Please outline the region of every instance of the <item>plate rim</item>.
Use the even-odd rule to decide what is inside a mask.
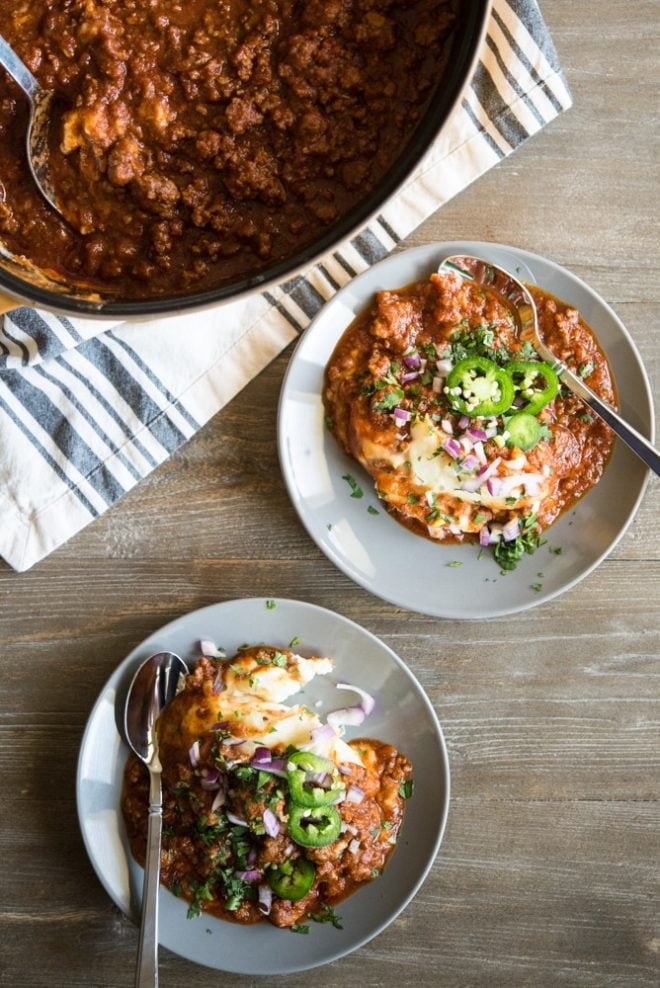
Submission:
[[[370,280],[379,268],[392,266],[405,257],[414,262],[429,255],[448,256],[454,253],[477,254],[481,251],[500,250],[508,252],[525,263],[539,262],[549,267],[561,277],[577,283],[581,289],[606,311],[630,347],[643,384],[643,398],[648,406],[648,418],[641,432],[647,433],[651,442],[655,442],[655,409],[649,377],[634,339],[623,322],[606,300],[584,280],[556,261],[527,249],[494,241],[457,240],[453,241],[436,241],[404,249],[388,255],[350,280],[324,304],[301,335],[289,359],[281,385],[277,409],[277,445],[280,468],[290,501],[298,518],[314,543],[335,566],[357,585],[378,598],[411,612],[442,619],[474,621],[491,619],[528,611],[552,600],[571,589],[588,576],[612,553],[635,519],[651,478],[651,470],[646,468],[636,497],[625,521],[603,551],[574,577],[555,589],[539,593],[534,598],[514,606],[492,607],[473,614],[459,614],[425,606],[411,606],[394,593],[375,589],[372,582],[363,577],[334,548],[330,541],[317,538],[307,516],[301,509],[302,500],[298,498],[291,471],[287,469],[288,459],[282,425],[289,384],[297,369],[296,360],[314,334],[316,325],[325,318],[330,307],[340,303],[364,281]],[[333,340],[333,349],[341,335],[343,329]],[[641,418],[646,418],[644,410],[639,413]],[[571,510],[576,510],[581,500]]]
[[[88,716],[80,743],[76,765],[75,789],[77,822],[89,863],[109,898],[121,912],[135,924],[139,922],[116,897],[96,856],[93,852],[85,826],[81,793],[83,764],[101,707],[108,690],[117,688],[130,671],[151,652],[150,640],[166,636],[175,625],[234,605],[249,605],[265,607],[273,600],[275,607],[289,605],[311,613],[321,612],[332,621],[350,627],[355,634],[366,637],[381,651],[385,653],[393,664],[405,677],[426,710],[440,754],[440,766],[443,781],[439,825],[423,866],[412,888],[382,922],[345,948],[340,947],[329,956],[312,963],[289,964],[267,975],[262,971],[241,967],[221,967],[214,963],[180,951],[158,939],[159,945],[192,962],[210,969],[253,977],[290,974],[329,964],[358,950],[386,930],[407,907],[416,896],[427,878],[436,860],[445,835],[451,802],[451,772],[447,745],[443,730],[434,707],[424,688],[406,662],[378,636],[357,622],[330,608],[297,598],[253,596],[222,600],[185,612],[152,632],[138,643],[115,667],[100,690]],[[118,753],[128,755],[128,745],[117,727],[121,744]],[[123,818],[118,804],[115,814],[123,827]],[[161,886],[161,894],[168,891]]]

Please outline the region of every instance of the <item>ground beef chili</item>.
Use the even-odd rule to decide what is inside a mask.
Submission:
[[[330,808],[342,818],[339,837],[324,846],[302,846],[293,839],[290,821],[293,793],[284,774],[269,774],[252,767],[256,747],[244,740],[242,744],[228,731],[226,722],[213,723],[217,704],[223,702],[224,691],[218,688],[225,670],[253,653],[263,662],[271,655],[291,657],[290,651],[260,646],[224,663],[201,657],[182,690],[163,712],[159,721],[159,755],[163,768],[163,838],[161,858],[161,882],[175,894],[189,901],[189,919],[203,911],[223,919],[250,925],[266,918],[278,927],[289,927],[311,916],[325,921],[335,905],[381,873],[394,849],[403,818],[405,799],[412,791],[412,765],[390,744],[366,738],[349,742],[358,759],[340,765],[341,796]],[[149,777],[144,765],[132,754],[126,762],[121,806],[132,853],[141,865],[145,860],[148,817]],[[278,868],[299,868],[302,861],[313,877],[301,898],[289,899],[274,893],[265,900],[262,892]],[[277,831],[265,832],[266,812],[278,819]],[[292,752],[273,748],[273,756],[286,759]],[[191,747],[190,724],[196,739]]]
[[[204,0],[48,0],[3,0],[2,32],[43,85],[61,95],[62,115],[52,156],[55,182],[71,223],[66,225],[42,202],[30,178],[24,152],[28,102],[4,72],[0,72],[0,237],[13,254],[24,255],[39,267],[127,298],[174,294],[218,285],[290,256],[362,200],[392,165],[428,104],[449,57],[461,5],[455,0]]]
[[[610,428],[560,383],[530,344],[520,340],[508,306],[495,295],[452,274],[433,274],[430,278],[398,290],[381,291],[345,331],[327,364],[324,391],[326,421],[342,447],[372,475],[379,496],[392,516],[420,534],[441,542],[477,541],[483,546],[494,546],[495,557],[506,570],[538,545],[540,533],[599,480],[611,454],[614,436]],[[607,402],[617,405],[610,368],[594,334],[573,307],[534,286],[529,287],[537,305],[540,333],[550,349]],[[535,394],[554,380],[535,415],[519,415],[532,400],[514,387],[507,409],[500,414],[464,415],[465,401],[448,387],[454,368],[468,380],[487,372],[493,379],[510,377],[520,365],[537,369]],[[513,439],[514,416],[531,430],[530,445]]]

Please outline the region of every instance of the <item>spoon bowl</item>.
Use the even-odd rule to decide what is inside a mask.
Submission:
[[[0,38],[0,63],[23,91],[29,100],[29,120],[26,138],[26,147],[28,164],[33,178],[40,192],[49,205],[61,215],[64,214],[53,183],[50,168],[50,146],[49,139],[54,105],[56,98],[54,93],[43,89],[27,67],[1,35]]]
[[[438,270],[442,272],[450,271],[496,295],[505,302],[512,313],[518,329],[519,338],[532,344],[543,360],[549,364],[565,386],[583,400],[589,408],[607,423],[613,430],[656,475],[660,475],[660,455],[648,439],[631,426],[614,408],[602,399],[580,378],[569,369],[566,364],[555,356],[540,336],[536,306],[533,298],[527,287],[509,272],[480,257],[469,255],[453,255],[443,260]]]
[[[160,878],[160,858],[162,831],[162,803],[161,766],[158,755],[158,744],[155,726],[160,713],[176,694],[182,679],[188,672],[187,666],[179,656],[172,652],[163,651],[152,654],[138,668],[129,688],[124,711],[124,728],[127,741],[134,753],[148,768],[150,776],[149,815],[140,931],[135,983],[136,988],[152,988],[158,983],[158,893]]]

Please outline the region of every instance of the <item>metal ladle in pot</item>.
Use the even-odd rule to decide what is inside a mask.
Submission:
[[[451,271],[495,294],[505,302],[515,318],[520,338],[531,343],[544,361],[550,364],[562,383],[585,402],[593,412],[603,419],[647,466],[660,476],[660,454],[646,438],[623,419],[619,413],[601,398],[552,353],[540,336],[536,306],[531,294],[522,283],[507,271],[482,258],[469,255],[455,255],[443,259],[438,272]]]
[[[172,652],[163,651],[153,654],[140,665],[130,685],[124,711],[124,727],[126,739],[136,755],[148,767],[150,778],[149,801],[149,814],[139,942],[135,981],[136,988],[155,988],[158,983],[158,899],[162,826],[162,807],[161,766],[158,754],[158,743],[155,724],[161,710],[175,697],[181,676],[188,674],[188,668],[181,658]]]
[[[20,87],[28,98],[30,106],[29,121],[26,138],[27,161],[33,178],[43,197],[54,210],[63,215],[50,173],[49,148],[49,133],[55,94],[42,88],[30,71],[1,35],[0,38],[0,63]]]

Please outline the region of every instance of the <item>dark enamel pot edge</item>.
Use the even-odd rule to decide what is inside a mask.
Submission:
[[[0,296],[0,312],[9,310],[14,299],[16,305],[24,303],[67,315],[91,318],[122,318],[133,321],[203,309],[233,301],[291,280],[366,227],[405,183],[443,129],[473,76],[484,39],[493,0],[462,0],[462,31],[456,41],[451,57],[431,104],[400,157],[369,195],[321,236],[291,257],[272,265],[253,276],[226,283],[212,289],[186,295],[117,301],[107,300],[94,294],[48,287],[48,278],[36,276],[34,284],[21,274],[20,265],[0,252],[0,292],[6,293],[5,301]]]

